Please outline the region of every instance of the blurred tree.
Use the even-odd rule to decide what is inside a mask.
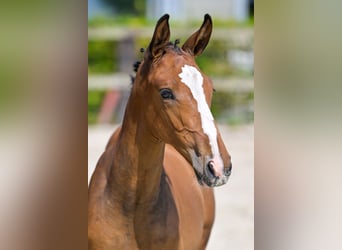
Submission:
[[[115,11],[116,12],[122,14],[128,14],[141,15],[145,15],[146,4],[146,0],[101,0],[110,7],[112,7]]]

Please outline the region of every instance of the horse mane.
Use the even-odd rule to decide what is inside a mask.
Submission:
[[[181,48],[177,45],[180,43],[180,39],[177,39],[173,42],[171,41],[167,44],[165,49],[171,49],[177,53],[180,54],[181,52]],[[131,85],[135,84],[134,83],[136,74],[142,61],[143,60],[137,60],[133,65],[133,70],[135,73],[133,76],[132,74],[130,75],[131,81]],[[141,53],[144,53],[146,49],[142,48],[140,50]]]

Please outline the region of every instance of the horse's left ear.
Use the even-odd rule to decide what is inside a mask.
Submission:
[[[212,20],[209,14],[204,15],[204,20],[199,30],[197,31],[188,38],[182,47],[182,49],[189,52],[195,56],[200,55],[204,50],[209,42],[212,31]]]
[[[170,15],[166,14],[160,18],[156,25],[152,39],[148,48],[148,49],[151,54],[153,58],[158,57],[161,53],[166,45],[168,44],[170,37],[170,32],[168,20],[169,20],[169,16]]]

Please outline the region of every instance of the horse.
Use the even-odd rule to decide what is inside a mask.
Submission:
[[[203,73],[195,62],[195,57],[201,54],[208,44],[212,30],[212,19],[207,13],[200,28],[188,38],[181,47],[170,41],[169,15],[165,13],[156,24],[152,38],[137,69],[121,127],[114,132],[98,162],[90,182],[88,193],[88,249],[137,249],[150,250],[205,249],[214,222],[215,206],[213,188],[225,184],[228,180],[232,170],[231,157],[224,144],[210,109],[214,89],[211,79]]]

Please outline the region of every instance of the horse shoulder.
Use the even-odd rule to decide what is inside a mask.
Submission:
[[[119,132],[121,128],[118,128],[112,135],[108,142],[105,150],[101,156],[98,162],[89,184],[88,197],[88,243],[89,249],[139,249],[135,240],[135,234],[133,224],[133,218],[122,216],[121,212],[116,207],[106,189],[108,182],[108,176],[111,165],[112,167],[113,159],[110,152],[116,144]]]

